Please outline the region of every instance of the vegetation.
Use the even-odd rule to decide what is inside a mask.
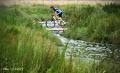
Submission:
[[[35,6],[31,7],[13,6],[8,7],[6,6],[0,6],[0,71],[4,68],[7,68],[11,70],[4,70],[8,73],[16,73],[17,69],[18,69],[18,73],[21,73],[22,67],[24,72],[25,73],[35,73],[39,72],[41,73],[45,73],[45,71],[53,65],[54,61],[58,56],[56,56],[57,54],[57,45],[61,45],[60,41],[56,38],[49,32],[42,28],[41,25],[36,22],[35,17],[36,16],[40,17],[42,15],[46,15],[43,11],[48,8],[45,8],[44,10],[43,6],[38,6],[40,7]],[[37,10],[39,11],[34,11]],[[40,16],[38,15],[41,14]],[[2,73],[4,72],[1,72],[0,73]]]
[[[69,30],[65,32],[65,34],[64,35],[69,38],[77,39],[81,39],[87,41],[98,42],[103,43],[120,44],[120,28],[119,30],[120,26],[120,20],[119,22],[120,16],[120,5],[110,4],[112,5],[106,5],[102,6],[100,5],[94,6],[84,5],[78,6],[80,5],[76,6],[68,6],[65,10],[64,8],[65,13],[65,17],[68,22],[69,22],[68,26]]]
[[[118,73],[120,72],[119,67],[120,67],[120,63],[115,61],[117,58],[114,57],[116,56],[110,55],[110,58],[107,58],[103,61],[85,61],[81,59],[76,60],[72,55],[72,52],[70,57],[67,61],[65,57],[65,53],[67,46],[67,45],[63,48],[63,52],[61,54],[58,50],[58,46],[61,45],[60,41],[52,35],[53,34],[47,31],[43,28],[41,26],[37,21],[40,20],[44,20],[47,18],[48,20],[50,14],[48,8],[48,7],[43,6],[39,5],[36,5],[32,6],[0,6],[0,73]],[[77,21],[76,16],[74,19],[74,15],[80,15],[73,12],[73,17],[69,18],[74,20],[73,21],[74,23],[76,19]],[[91,11],[91,7],[87,9],[85,9]],[[81,23],[82,21],[84,24],[84,20],[81,19]],[[77,25],[82,27],[85,25]],[[76,26],[78,22],[76,22],[75,27],[77,28]],[[73,27],[73,25],[70,25],[70,27]],[[82,12],[84,10],[84,6],[83,8]],[[67,12],[66,10],[66,14],[69,10],[69,8]],[[113,54],[115,55],[114,51]],[[93,7],[92,7],[93,9],[95,8]],[[71,34],[73,32],[72,30]],[[72,35],[73,34],[69,35],[72,36]],[[113,57],[114,59],[114,60],[112,59]],[[67,15],[66,18],[68,17]],[[82,17],[85,18],[87,17]],[[82,32],[83,33],[86,31]]]

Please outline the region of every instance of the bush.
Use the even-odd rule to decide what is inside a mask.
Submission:
[[[68,7],[68,8],[64,10],[66,15],[66,20],[68,20],[69,24],[68,23],[68,28],[71,28],[67,30],[64,35],[69,38],[77,39],[81,40],[79,39],[90,41],[92,41],[106,43],[119,44],[120,42],[120,41],[119,41],[115,39],[119,39],[120,38],[116,38],[120,36],[118,33],[119,33],[119,31],[120,25],[119,27],[120,21],[119,22],[120,16],[120,6],[118,5],[110,4],[112,5],[99,6],[101,5],[95,6],[78,6]],[[115,36],[113,39],[114,34]]]

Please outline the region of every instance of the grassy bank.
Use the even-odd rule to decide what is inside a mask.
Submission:
[[[105,43],[120,44],[120,28],[119,30],[120,26],[120,20],[119,22],[120,16],[120,5],[116,5],[112,4],[110,5],[106,5],[102,6],[100,5],[92,6],[86,5],[88,6],[82,5],[84,6],[69,6],[64,10],[65,12],[65,17],[68,22],[69,22],[68,27],[69,28],[68,31],[66,31],[64,35],[69,38],[76,39],[81,39],[86,41],[99,42]]]
[[[77,63],[76,61],[72,55],[71,55],[70,60],[69,58],[67,62],[65,56],[66,46],[62,49],[64,49],[62,53],[60,55],[59,53],[57,49],[58,49],[58,45],[61,45],[60,41],[56,38],[53,35],[53,34],[47,31],[39,25],[37,21],[39,20],[43,20],[51,18],[49,17],[50,13],[48,7],[39,5],[35,5],[33,6],[0,6],[0,73],[118,73],[120,72],[119,67],[120,69],[120,63],[115,61],[117,58],[114,57],[115,53],[113,52],[114,55],[110,55],[110,59],[98,62],[91,61],[87,62],[83,61],[80,59],[77,60]]]
[[[36,18],[43,18],[41,19],[48,17],[44,12],[45,11],[48,9],[42,6],[26,6],[28,7],[20,6],[9,6],[11,7],[4,6],[0,6],[0,73],[22,73],[22,71],[25,73],[45,73],[53,64],[56,59],[57,55],[59,55],[57,51],[58,45],[61,45],[60,41],[56,38],[49,32],[42,28],[40,24],[37,23]]]

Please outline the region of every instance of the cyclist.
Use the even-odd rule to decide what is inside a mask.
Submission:
[[[60,22],[64,22],[62,18],[62,10],[60,9],[58,9],[53,6],[50,7],[50,8],[52,11],[52,16],[54,19],[55,20],[60,20]]]

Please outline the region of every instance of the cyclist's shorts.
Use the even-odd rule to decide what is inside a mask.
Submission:
[[[62,17],[62,13],[61,13],[57,15],[60,17]]]

